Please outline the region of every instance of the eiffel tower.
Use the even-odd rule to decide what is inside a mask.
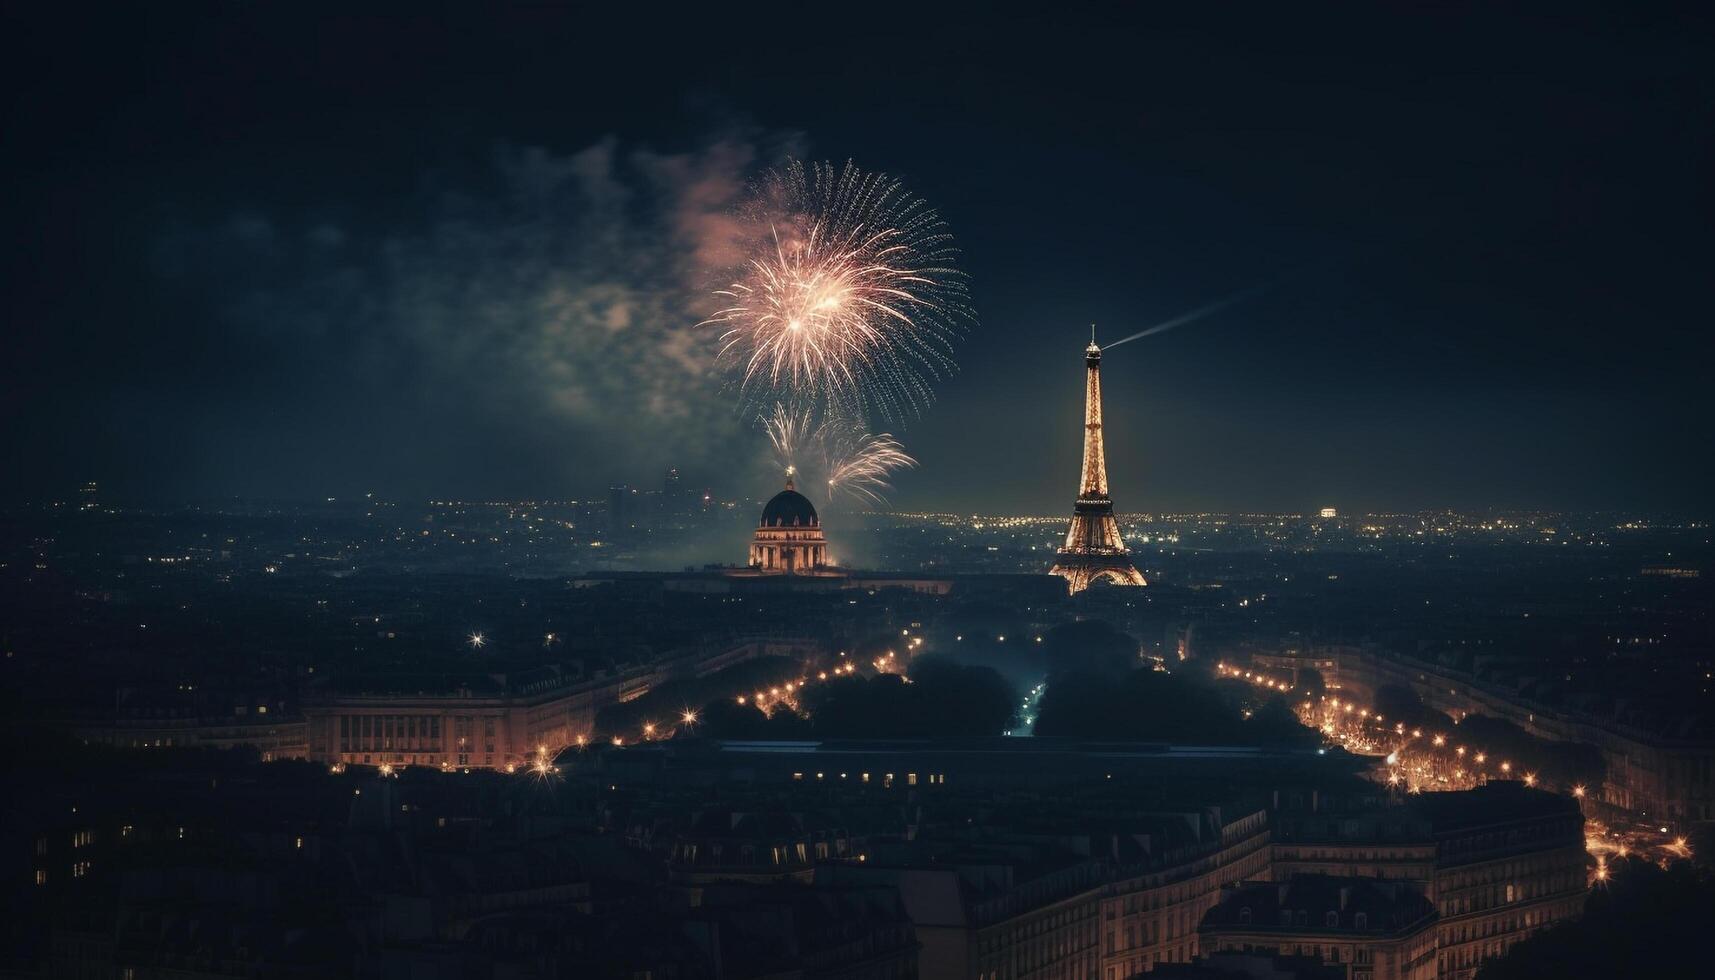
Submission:
[[[1092,325],[1092,339],[1085,351],[1086,375],[1086,401],[1083,461],[1080,490],[1064,544],[1050,572],[1068,580],[1070,592],[1076,593],[1103,579],[1119,585],[1145,586],[1146,582],[1131,560],[1123,544],[1108,491],[1103,439],[1100,376],[1101,349],[1096,344]]]

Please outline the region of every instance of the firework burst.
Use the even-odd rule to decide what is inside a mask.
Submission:
[[[885,174],[868,174],[850,164],[792,162],[767,173],[756,185],[743,215],[754,236],[750,257],[736,281],[716,292],[724,306],[702,324],[720,327],[720,356],[734,367],[746,400],[765,396],[823,403],[832,415],[901,417],[919,414],[930,399],[930,383],[952,372],[951,345],[971,320],[964,276],[954,266],[955,250],[944,222],[932,208]]]

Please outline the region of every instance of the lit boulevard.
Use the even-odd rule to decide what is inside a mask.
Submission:
[[[1348,697],[1293,690],[1287,678],[1218,663],[1216,674],[1292,700],[1294,711],[1303,724],[1320,732],[1325,745],[1360,755],[1380,758],[1383,764],[1369,774],[1390,788],[1409,794],[1473,789],[1495,779],[1517,780],[1528,786],[1561,793],[1579,800],[1586,814],[1586,847],[1596,861],[1592,871],[1593,880],[1605,880],[1608,857],[1633,855],[1645,858],[1665,868],[1673,860],[1692,856],[1688,838],[1615,808],[1603,819],[1588,787],[1582,784],[1551,785],[1527,768],[1460,741],[1457,731],[1434,731],[1393,721]]]

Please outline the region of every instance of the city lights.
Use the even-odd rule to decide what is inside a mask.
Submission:
[[[1453,744],[1444,732],[1425,733],[1422,728],[1409,729],[1401,723],[1384,727],[1378,714],[1365,719],[1363,711],[1352,712],[1356,702],[1336,696],[1295,702],[1295,712],[1303,723],[1322,732],[1326,742],[1358,755],[1377,756],[1381,764],[1380,781],[1389,788],[1412,794],[1470,789],[1494,779],[1511,778],[1514,768],[1511,760],[1500,761],[1490,773],[1487,752]],[[1661,865],[1674,858],[1690,856],[1688,839],[1681,837],[1668,838],[1668,828],[1642,825],[1636,821],[1613,825],[1587,814],[1586,850],[1603,860],[1608,855],[1641,854]],[[1216,676],[1270,690],[1281,688],[1263,673],[1243,670],[1222,662],[1216,665]],[[1582,802],[1589,791],[1584,784],[1571,784],[1560,791]],[[1534,788],[1543,784],[1539,772],[1529,770],[1518,777],[1525,786]],[[1605,870],[1595,875],[1593,881],[1605,880]],[[1463,764],[1468,755],[1475,765]]]

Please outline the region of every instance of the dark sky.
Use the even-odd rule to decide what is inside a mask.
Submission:
[[[655,486],[668,463],[733,495],[768,491],[759,445],[690,335],[707,299],[697,235],[755,169],[791,152],[892,172],[940,209],[958,240],[979,317],[932,409],[898,433],[923,465],[898,479],[899,507],[1013,513],[1067,511],[1076,488],[1082,348],[1091,321],[1110,340],[1262,282],[1281,284],[1200,322],[1112,350],[1105,363],[1111,480],[1120,510],[1364,510],[1513,507],[1705,510],[1711,475],[1711,191],[1715,53],[1706,16],[1619,3],[1602,13],[1560,3],[1531,18],[1464,5],[1206,5],[1121,15],[1113,3],[1023,17],[848,5],[688,16],[638,3],[636,19],[542,6],[406,16],[311,16],[293,5],[225,4],[42,16],[9,4],[5,22],[6,324],[0,350],[7,497],[55,496],[90,478],[130,498],[329,495],[573,497],[621,480]]]

